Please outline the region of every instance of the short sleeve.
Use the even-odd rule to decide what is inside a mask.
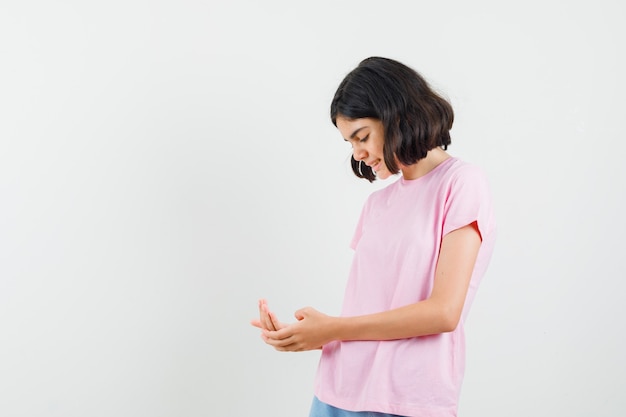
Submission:
[[[443,231],[442,236],[472,223],[477,222],[479,232],[482,238],[495,228],[491,194],[488,182],[485,174],[479,167],[471,165],[467,165],[456,172],[449,185],[444,211]]]

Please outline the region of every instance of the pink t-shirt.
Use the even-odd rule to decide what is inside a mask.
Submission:
[[[344,298],[342,316],[357,316],[389,310],[427,299],[431,293],[441,241],[445,234],[477,221],[482,241],[459,325],[453,332],[391,341],[334,341],[324,346],[315,383],[315,395],[323,402],[350,411],[376,411],[406,416],[433,417],[455,416],[464,372],[465,350],[463,324],[481,279],[485,272],[494,247],[495,224],[490,191],[484,172],[478,167],[451,157],[417,180],[399,179],[385,188],[373,193],[365,204],[351,245],[355,252]]]

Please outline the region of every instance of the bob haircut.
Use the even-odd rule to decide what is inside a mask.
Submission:
[[[452,127],[454,116],[450,103],[433,91],[424,78],[414,70],[401,63],[388,58],[370,57],[365,59],[342,80],[331,103],[330,113],[333,124],[337,126],[337,116],[353,120],[360,118],[372,118],[381,120],[384,130],[383,156],[386,167],[394,174],[400,172],[397,161],[407,166],[415,163],[426,156],[428,151],[440,146],[445,150],[451,142],[449,131]],[[374,181],[376,176],[372,169],[356,160],[351,156],[351,168],[357,177]]]

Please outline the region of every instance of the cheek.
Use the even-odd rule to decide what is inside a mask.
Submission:
[[[379,143],[377,143],[375,149],[371,149],[373,150],[377,151],[375,152],[382,156],[384,154],[383,147],[383,143],[381,142]]]

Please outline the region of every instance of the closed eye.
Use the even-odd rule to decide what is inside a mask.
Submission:
[[[359,142],[363,143],[367,141],[369,137],[369,134],[367,135],[361,139],[360,138]]]

